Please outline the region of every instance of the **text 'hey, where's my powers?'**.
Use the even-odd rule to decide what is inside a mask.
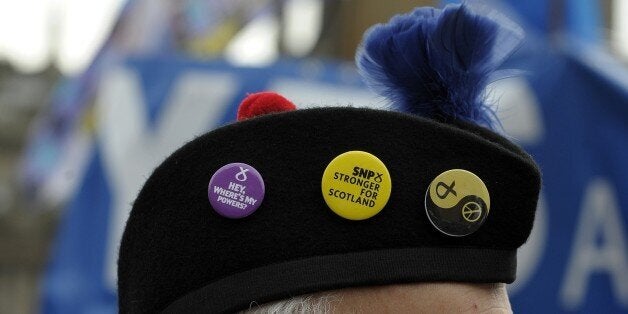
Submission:
[[[253,197],[246,195],[246,186],[232,182],[229,182],[227,189],[219,186],[213,186],[213,193],[217,195],[217,201],[230,206],[241,209],[246,209],[248,205],[254,205],[257,203],[257,199]]]

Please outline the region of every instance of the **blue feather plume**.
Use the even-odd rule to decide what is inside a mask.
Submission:
[[[448,5],[443,10],[432,8],[417,8],[412,13],[395,16],[386,24],[375,25],[367,31],[356,55],[356,62],[359,70],[368,85],[381,95],[389,99],[398,110],[446,122],[457,120],[465,120],[490,127],[496,122],[495,114],[485,102],[484,90],[495,71],[518,46],[523,39],[523,31],[513,23],[493,11],[488,15],[481,15],[471,11],[466,4],[460,5]]]

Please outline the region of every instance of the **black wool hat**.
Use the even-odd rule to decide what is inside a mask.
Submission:
[[[468,10],[465,6],[449,6],[443,10],[421,9],[370,30],[358,55],[358,66],[368,80],[380,75],[379,85],[402,112],[347,107],[294,110],[289,102],[274,93],[251,94],[240,107],[238,122],[217,129],[190,141],[167,158],[150,176],[135,201],[123,235],[118,264],[119,305],[121,313],[221,313],[247,309],[254,300],[259,304],[303,294],[349,287],[436,281],[470,282],[474,283],[511,282],[515,279],[516,253],[531,231],[540,185],[540,172],[532,159],[520,148],[485,126],[490,120],[479,98],[486,80],[472,78],[478,56],[469,65],[447,65],[448,69],[462,71],[468,77],[454,84],[441,74],[442,65],[431,65],[420,72],[435,77],[429,88],[412,95],[387,88],[406,89],[392,79],[406,74],[386,70],[399,65],[389,57],[407,58],[405,49],[383,44],[387,52],[372,50],[373,41],[399,46],[407,32],[420,31],[422,41],[434,44],[437,37],[448,50],[463,56],[475,51],[467,38],[492,46],[500,25]],[[459,104],[458,96],[465,95],[469,108],[449,110]],[[485,62],[480,72],[489,73],[497,63],[487,67]],[[401,82],[410,81],[427,80],[407,75]],[[405,65],[411,72],[418,69],[416,62]],[[481,89],[464,95],[462,89]],[[434,53],[434,46],[421,53]],[[462,83],[467,87],[450,87]]]

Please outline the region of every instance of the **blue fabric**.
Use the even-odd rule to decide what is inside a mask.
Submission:
[[[77,196],[67,208],[57,235],[56,244],[52,250],[52,258],[47,268],[42,287],[43,292],[41,308],[43,313],[64,313],[68,314],[99,313],[114,313],[116,309],[116,294],[108,289],[105,284],[103,275],[110,206],[110,191],[102,165],[100,152],[96,148],[82,184]]]
[[[544,136],[540,142],[528,145],[526,149],[532,154],[541,167],[544,180],[543,192],[548,210],[548,229],[545,238],[543,254],[538,269],[522,290],[511,296],[511,300],[514,311],[524,313],[561,313],[566,312],[589,313],[619,313],[628,309],[617,297],[614,281],[623,280],[605,269],[589,271],[585,270],[583,276],[589,280],[584,289],[584,294],[575,307],[568,307],[560,291],[567,288],[569,264],[574,263],[575,240],[583,230],[580,220],[584,212],[594,210],[586,200],[592,196],[591,187],[600,180],[609,183],[612,200],[616,203],[612,210],[618,212],[618,223],[623,232],[624,245],[628,235],[628,193],[628,166],[625,162],[628,158],[628,90],[587,64],[586,60],[575,54],[553,53],[546,47],[541,50],[526,50],[532,53],[521,55],[509,65],[524,68],[530,72],[529,82],[539,102],[544,124]],[[613,240],[606,237],[603,230],[612,226],[597,225],[595,241],[591,241],[592,245],[601,250]],[[623,275],[628,271],[628,265],[623,265]],[[600,205],[609,211],[610,203]],[[620,254],[626,254],[628,248],[624,247]],[[628,71],[623,71],[623,76],[628,79]],[[597,256],[589,256],[594,259],[604,258]]]
[[[601,1],[580,0],[572,0],[564,3],[568,3],[566,10],[566,29],[569,34],[579,39],[590,43],[603,44],[604,35],[603,32],[604,28],[601,9],[602,3]]]

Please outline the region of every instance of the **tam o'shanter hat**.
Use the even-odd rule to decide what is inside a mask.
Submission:
[[[422,7],[411,13],[394,17],[388,24],[376,25],[367,32],[356,56],[357,65],[368,84],[391,101],[394,111],[342,107],[295,110],[287,99],[272,93],[251,94],[241,105],[237,121],[192,140],[168,157],[151,175],[135,200],[121,243],[118,270],[119,307],[122,313],[153,313],[228,312],[247,309],[253,301],[259,304],[303,294],[348,287],[417,282],[442,281],[485,283],[514,281],[517,248],[525,242],[532,227],[540,185],[540,174],[533,160],[522,149],[489,128],[497,124],[490,108],[483,103],[483,90],[500,64],[521,39],[521,31],[512,25],[473,12],[465,5],[449,5],[442,10]]]

